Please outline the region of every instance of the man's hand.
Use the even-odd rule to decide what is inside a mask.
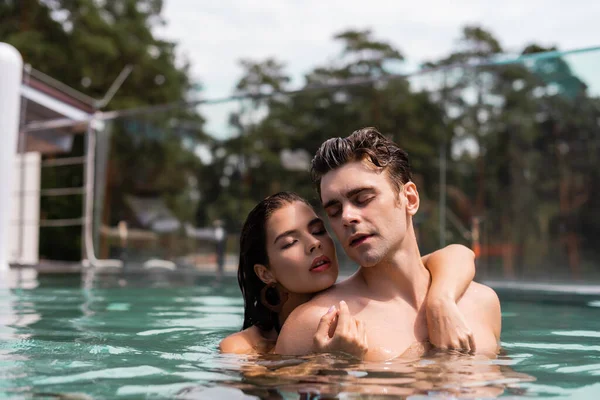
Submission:
[[[332,306],[326,314],[322,316],[315,334],[313,338],[313,350],[318,353],[344,353],[360,359],[368,352],[368,346],[365,326],[363,322],[351,316],[350,312],[346,303],[341,301],[338,308]]]
[[[476,347],[474,336],[472,332],[467,325],[465,320],[454,300],[449,298],[445,299],[437,297],[428,297],[426,303],[426,309],[427,323],[430,341],[435,347],[446,350],[457,350],[475,353]]]

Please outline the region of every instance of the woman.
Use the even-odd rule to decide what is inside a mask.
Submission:
[[[261,201],[248,215],[241,232],[238,280],[244,299],[244,316],[243,331],[227,336],[220,344],[221,352],[242,354],[267,353],[273,349],[280,330],[286,319],[295,308],[309,300],[316,294],[332,286],[337,280],[339,269],[334,243],[325,228],[324,222],[319,218],[310,204],[296,193],[280,192]],[[430,342],[440,347],[474,350],[472,337],[455,304],[474,277],[474,254],[464,246],[450,246],[422,258],[423,262],[433,277],[426,302]],[[363,324],[350,316],[346,305],[342,303],[333,306],[323,318],[315,336],[315,352],[344,352],[360,357],[366,352],[366,336]],[[337,328],[337,319],[344,321],[343,327]]]

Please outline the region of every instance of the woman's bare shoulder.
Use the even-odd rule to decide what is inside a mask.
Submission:
[[[257,326],[252,326],[240,332],[237,332],[226,337],[220,343],[219,348],[222,353],[247,354],[262,354],[268,352],[274,345],[274,341],[265,337]]]

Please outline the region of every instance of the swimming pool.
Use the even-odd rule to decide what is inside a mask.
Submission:
[[[242,322],[242,300],[235,280],[230,277],[217,284],[210,278],[185,278],[181,284],[166,284],[160,277],[130,276],[114,280],[92,289],[82,289],[79,277],[48,277],[25,280],[0,291],[0,398],[56,398],[60,395],[79,393],[79,398],[115,399],[160,398],[243,398],[254,396],[265,398],[316,398],[319,393],[324,397],[355,398],[376,395],[398,395],[413,398],[452,394],[467,397],[500,395],[512,398],[600,398],[600,299],[568,304],[537,303],[503,299],[503,326],[502,343],[505,354],[492,362],[471,357],[433,355],[425,359],[367,365],[348,361],[317,357],[280,359],[271,357],[259,359],[218,354],[218,342],[226,335],[238,330]]]

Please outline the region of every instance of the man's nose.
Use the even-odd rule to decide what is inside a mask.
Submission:
[[[344,208],[342,212],[342,221],[344,225],[345,226],[349,226],[358,223],[358,215],[357,210],[353,207],[349,206]]]

